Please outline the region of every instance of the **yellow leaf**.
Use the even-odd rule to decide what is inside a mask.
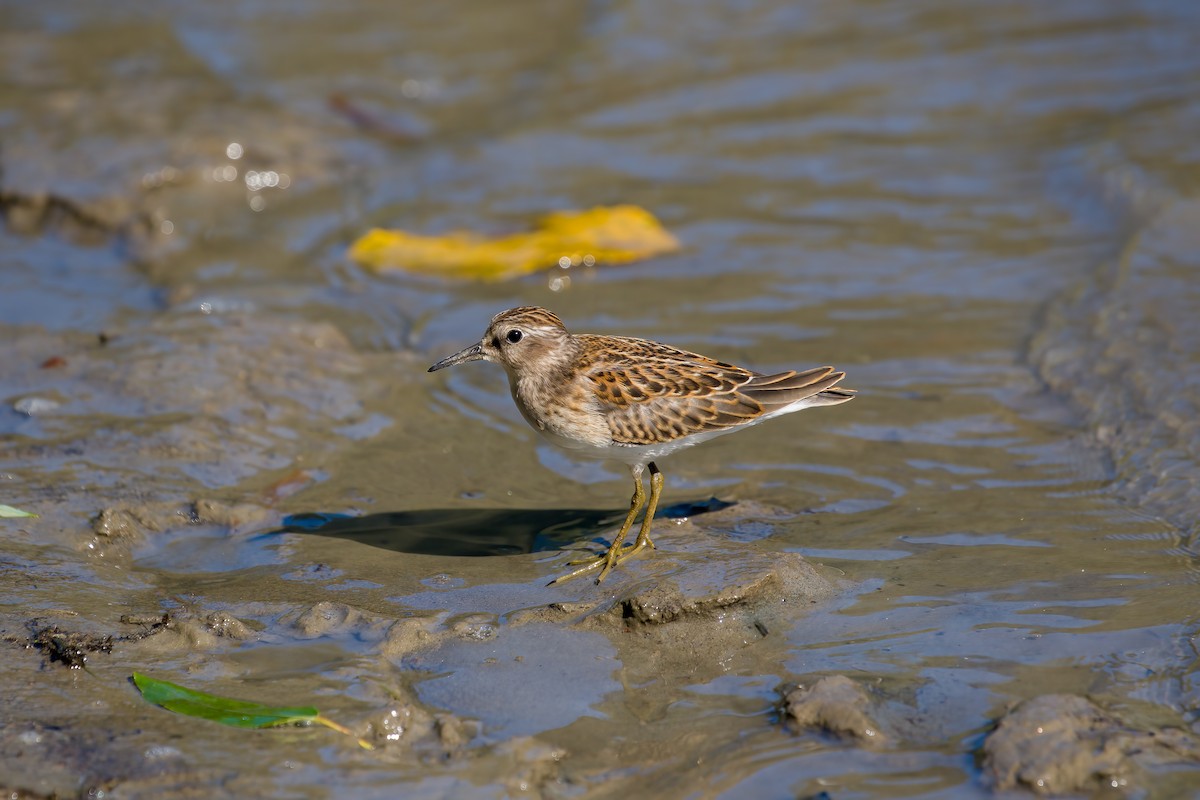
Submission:
[[[399,270],[422,274],[486,281],[499,281],[554,267],[565,257],[577,265],[589,257],[597,263],[625,263],[679,249],[679,243],[651,213],[637,206],[595,207],[587,211],[556,212],[543,217],[534,231],[497,238],[485,238],[469,232],[455,232],[442,236],[423,236],[398,230],[372,229],[350,246],[349,258],[376,271]]]

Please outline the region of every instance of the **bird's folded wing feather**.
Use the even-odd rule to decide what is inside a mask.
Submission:
[[[641,340],[622,340],[619,347],[604,348],[604,337],[595,337],[586,373],[594,388],[596,398],[606,417],[615,443],[635,445],[662,443],[693,434],[719,431],[747,424],[798,401],[819,395],[844,377],[829,367],[764,375],[692,353]],[[840,396],[827,398],[823,404],[842,402],[841,390],[834,390]]]

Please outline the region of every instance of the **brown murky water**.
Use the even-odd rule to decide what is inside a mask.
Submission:
[[[0,787],[21,796],[544,797],[963,797],[1053,790],[1141,797],[1200,796],[1200,659],[1197,654],[1200,472],[1200,204],[1200,6],[1183,2],[555,4],[512,4],[62,4],[0,3],[0,188],[6,223],[0,231],[0,502],[38,512],[38,520],[1,520]],[[657,521],[659,551],[603,583],[544,587],[573,549],[612,536],[629,492],[623,467],[573,463],[537,440],[518,417],[499,369],[478,364],[428,376],[424,367],[476,338],[493,312],[522,303],[550,306],[575,330],[651,337],[764,370],[838,364],[862,396],[715,441],[664,461],[671,516]],[[577,269],[486,287],[368,274],[345,262],[345,246],[370,225],[508,232],[546,211],[620,202],[649,207],[685,243],[685,253],[628,266]],[[309,702],[379,745],[369,752],[328,730],[243,731],[171,714],[142,701],[127,680],[135,670],[204,690],[291,705]],[[75,646],[88,669],[63,666]]]

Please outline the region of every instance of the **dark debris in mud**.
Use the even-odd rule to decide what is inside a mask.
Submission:
[[[142,622],[142,629],[133,633],[120,635],[102,634],[65,630],[54,624],[44,624],[41,620],[32,619],[27,622],[28,635],[22,636],[7,634],[0,636],[0,640],[23,649],[33,649],[42,653],[46,664],[61,664],[70,669],[81,669],[86,667],[90,655],[97,653],[110,654],[117,643],[138,641],[154,635],[168,627],[171,621],[169,614],[163,614],[151,622]]]
[[[76,669],[85,667],[89,653],[97,652],[110,653],[113,646],[113,639],[111,635],[100,636],[86,633],[65,631],[53,625],[35,629],[28,639],[28,646],[39,650],[50,663],[60,662],[69,668]]]
[[[110,654],[117,644],[139,642],[166,631],[175,632],[195,644],[209,642],[215,639],[247,640],[255,638],[258,634],[250,625],[227,613],[220,611],[205,613],[186,610],[143,615],[127,614],[120,618],[121,624],[138,627],[135,631],[119,634],[103,634],[67,630],[55,624],[48,624],[39,619],[30,619],[26,624],[28,635],[0,634],[0,640],[22,649],[33,649],[42,653],[46,664],[61,664],[70,669],[86,668],[90,656],[97,653]]]
[[[44,625],[35,619],[28,623],[30,633],[25,637],[4,634],[3,640],[9,643],[25,649],[35,649],[42,653],[48,664],[60,663],[71,669],[78,669],[86,666],[89,654],[97,652],[110,653],[113,646],[113,637],[109,635],[98,635],[64,630],[55,625]]]

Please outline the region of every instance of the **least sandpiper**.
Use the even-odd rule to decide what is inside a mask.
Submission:
[[[845,374],[828,367],[766,375],[653,341],[617,336],[570,334],[557,316],[544,308],[526,306],[496,314],[480,341],[430,366],[429,372],[466,362],[484,360],[499,363],[507,372],[514,401],[525,420],[551,443],[579,456],[620,461],[629,466],[635,485],[628,514],[606,553],[580,563],[585,565],[550,582],[556,584],[599,569],[598,584],[613,567],[653,545],[648,534],[663,487],[663,475],[654,462],[677,450],[804,408],[839,404],[854,398],[854,390],[836,387]],[[623,546],[624,539],[644,504],[646,513],[633,546]],[[641,476],[649,468],[651,490],[647,503]]]

